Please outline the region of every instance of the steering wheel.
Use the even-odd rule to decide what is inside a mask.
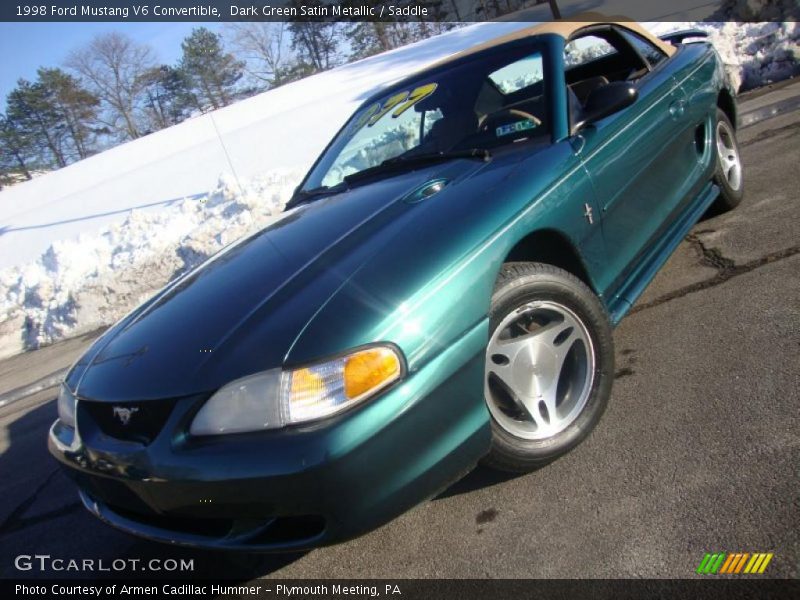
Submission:
[[[501,109],[501,110],[485,115],[482,119],[479,125],[479,132],[486,132],[502,124],[514,122],[526,119],[532,122],[537,127],[541,125],[541,120],[529,113],[518,109]]]

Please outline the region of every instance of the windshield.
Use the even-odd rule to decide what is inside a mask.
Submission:
[[[337,137],[310,173],[303,187],[305,191],[335,186],[343,181],[345,177],[380,165],[386,161],[472,149],[487,149],[549,135],[544,89],[542,57],[540,52],[529,46],[482,56],[392,89],[381,98],[360,108]]]

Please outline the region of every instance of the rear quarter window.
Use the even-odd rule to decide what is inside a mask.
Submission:
[[[667,56],[662,50],[637,34],[626,30],[620,30],[620,32],[629,43],[636,48],[638,52],[642,55],[652,68],[664,60]]]
[[[585,35],[571,41],[566,45],[564,55],[564,61],[567,68],[585,64],[599,58],[609,56],[617,51],[608,41],[598,36],[592,35]]]

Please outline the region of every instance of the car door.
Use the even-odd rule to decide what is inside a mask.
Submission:
[[[615,68],[609,74],[617,80],[626,79],[637,88],[639,96],[634,104],[581,130],[578,141],[584,166],[590,174],[601,210],[600,220],[606,245],[607,269],[601,287],[609,302],[613,302],[618,289],[650,245],[679,209],[684,194],[682,181],[686,174],[686,159],[679,150],[681,125],[686,105],[685,94],[675,81],[666,55],[656,64],[651,64],[615,27],[598,34],[612,44],[621,57],[604,59]],[[588,75],[591,71],[582,65],[582,75]]]
[[[693,201],[707,183],[714,165],[713,148],[714,133],[713,108],[717,103],[718,89],[715,84],[716,63],[713,48],[705,43],[680,45],[678,51],[670,60],[672,72],[686,99],[685,107],[679,120],[680,128],[676,145],[685,170],[683,180],[683,206]]]

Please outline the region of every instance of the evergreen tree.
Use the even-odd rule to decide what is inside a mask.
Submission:
[[[149,131],[156,131],[179,123],[188,117],[192,110],[199,108],[197,100],[188,88],[186,78],[181,70],[167,65],[152,68],[143,75],[145,84],[144,93],[144,109]]]
[[[237,98],[237,83],[243,75],[244,63],[236,59],[234,55],[225,51],[221,37],[204,27],[195,28],[182,43],[183,54],[180,63],[180,70],[184,74],[188,87],[204,108],[217,108],[228,105]]]
[[[399,24],[383,21],[379,21],[377,16],[371,18],[367,17],[361,20],[355,21],[346,25],[346,31],[350,47],[350,60],[356,60],[368,57],[398,47],[391,30]],[[344,6],[352,6],[365,5],[375,8],[379,5],[379,0],[347,0]]]
[[[459,15],[457,3],[453,2],[447,5],[441,0],[419,0],[419,5],[428,8],[428,18],[412,23],[414,27],[414,37],[413,41],[419,41],[446,32],[463,25],[452,21],[453,17],[457,21],[461,20]]]
[[[347,25],[348,36],[351,51],[350,60],[357,60],[396,48],[411,41],[412,23],[397,23],[372,20],[366,20],[351,23]]]
[[[31,138],[14,122],[9,120],[6,115],[0,114],[0,188],[16,182],[22,178],[30,180],[32,176],[31,171],[35,162],[34,149]]]
[[[83,87],[77,79],[58,68],[39,68],[37,82],[44,90],[47,95],[47,100],[63,123],[66,129],[66,134],[73,148],[72,154],[74,158],[83,159],[95,152],[95,141],[98,130],[94,127],[100,102],[98,98]]]
[[[341,59],[339,47],[341,32],[341,26],[338,22],[326,21],[308,21],[296,20],[290,22],[289,27],[292,38],[291,48],[296,54],[297,64],[303,64],[310,65],[314,72],[324,71],[338,65]],[[297,7],[304,5],[308,7],[315,7],[324,5],[320,0],[292,0],[287,5]]]
[[[273,87],[299,80],[314,74],[316,70],[314,66],[308,63],[297,60],[287,62],[289,63],[285,66],[280,68],[276,73],[276,78]]]
[[[59,69],[39,68],[37,80],[33,82],[21,79],[6,98],[6,113],[3,119],[2,142],[4,150],[12,155],[3,162],[15,164],[29,175],[28,165],[34,163],[44,166],[63,167],[70,162],[87,157],[94,152],[97,133],[95,126],[99,101],[95,96],[83,88],[78,80]]]
[[[18,131],[25,132],[29,139],[31,149],[44,161],[63,168],[67,163],[64,148],[64,144],[67,128],[47,89],[39,82],[33,83],[20,78],[16,88],[7,95],[6,117]]]

